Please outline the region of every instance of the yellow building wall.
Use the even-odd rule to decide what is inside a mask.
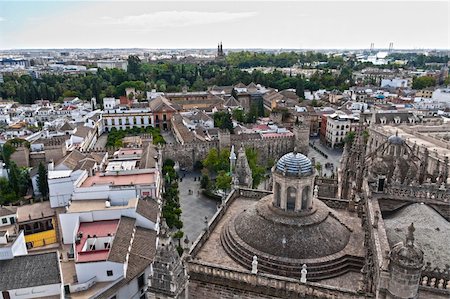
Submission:
[[[36,247],[40,247],[45,245],[52,244],[57,242],[56,234],[56,230],[52,228],[52,230],[45,231],[28,235],[25,236],[25,242],[27,243],[31,242],[33,244],[33,248]]]

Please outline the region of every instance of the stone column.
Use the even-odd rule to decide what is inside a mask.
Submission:
[[[312,180],[309,186],[310,188],[310,192],[307,201],[307,208],[311,208],[313,204],[313,199],[316,199],[317,195],[318,196],[317,192],[315,192],[314,180]]]
[[[281,193],[280,196],[281,202],[281,206],[280,204],[281,209],[286,210],[287,208],[287,188],[285,182],[281,182],[283,183],[280,183],[281,188],[280,189]]]
[[[302,202],[301,203],[302,196],[302,188],[300,184],[297,184],[296,189],[295,209],[295,211],[300,211],[302,207],[301,208]]]

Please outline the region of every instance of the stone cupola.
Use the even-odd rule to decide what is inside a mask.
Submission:
[[[274,183],[273,184],[273,191],[274,195],[273,200],[273,206],[285,211],[310,211],[313,206],[313,196],[315,172],[314,172],[311,161],[308,157],[298,152],[294,148],[294,152],[288,153],[280,158],[272,170]]]

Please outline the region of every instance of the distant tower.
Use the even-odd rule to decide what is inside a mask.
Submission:
[[[149,284],[147,298],[154,299],[184,298],[188,280],[186,270],[184,266],[182,258],[179,255],[177,249],[173,243],[169,234],[169,229],[164,218],[161,221],[161,226],[159,234],[159,243],[153,264],[152,271],[149,278]]]
[[[389,47],[389,53],[391,53],[393,49],[393,42],[390,42]]]
[[[252,176],[252,172],[249,166],[244,147],[241,144],[240,150],[239,148],[235,169],[234,174],[237,179],[239,187],[240,186],[247,187],[247,188],[251,188],[253,183]]]
[[[306,156],[309,150],[309,144],[310,128],[309,124],[306,124],[302,123],[297,119],[296,123],[295,123],[293,128],[293,132],[295,136],[295,142],[293,148],[297,148],[299,152],[304,154]]]
[[[386,298],[389,299],[416,299],[418,296],[418,290],[421,277],[421,271],[424,264],[423,259],[423,251],[414,244],[414,233],[415,229],[413,223],[409,226],[406,239],[406,243],[401,242],[393,246],[390,255],[390,262],[389,266],[390,276],[388,284]]]
[[[218,45],[217,50],[217,58],[224,58],[225,55],[223,51],[223,46],[221,41]]]
[[[374,49],[374,43],[372,42],[370,46],[370,51],[372,52]]]

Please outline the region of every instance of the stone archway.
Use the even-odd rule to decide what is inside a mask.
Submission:
[[[297,194],[297,190],[296,188],[291,186],[287,188],[287,193],[286,210],[290,211],[294,211],[295,209]]]
[[[274,196],[275,194],[275,204],[277,207],[281,207],[281,187],[279,183],[275,183]]]
[[[307,186],[303,188],[302,192],[302,196],[301,209],[304,210],[308,208],[308,200],[310,197],[311,190],[310,186]]]

